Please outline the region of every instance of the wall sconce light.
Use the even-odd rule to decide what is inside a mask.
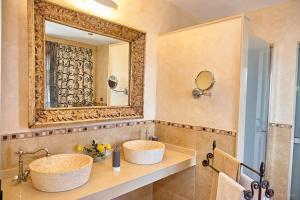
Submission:
[[[93,0],[96,2],[105,6],[116,9],[118,8],[118,5],[112,0]]]

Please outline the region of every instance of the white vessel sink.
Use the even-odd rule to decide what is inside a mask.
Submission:
[[[123,148],[125,160],[128,162],[136,164],[153,164],[161,162],[163,158],[165,146],[163,143],[155,141],[141,140],[132,140],[134,141],[130,141],[123,143]]]
[[[36,160],[30,163],[29,166],[32,182],[34,187],[39,190],[47,192],[57,192],[69,190],[80,186],[84,184],[89,180],[93,159],[89,156],[81,154],[58,154],[47,157],[44,157]]]

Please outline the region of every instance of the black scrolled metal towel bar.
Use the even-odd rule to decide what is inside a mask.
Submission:
[[[1,188],[1,178],[0,180],[0,200],[3,200],[3,192]]]
[[[274,195],[274,190],[270,188],[269,187],[269,183],[267,180],[263,180],[263,179],[265,175],[265,165],[263,161],[260,166],[260,167],[259,171],[256,170],[242,163],[241,162],[241,166],[246,168],[260,176],[259,181],[259,182],[254,180],[251,184],[251,190],[245,190],[244,193],[244,198],[247,200],[252,200],[254,196],[255,192],[255,190],[258,190],[259,194],[258,195],[258,200],[261,200],[262,195],[262,191],[264,188],[265,192],[265,197],[270,198],[272,198]],[[219,170],[215,169],[211,164],[210,166],[210,160],[214,158],[214,154],[212,153],[208,153],[206,156],[206,160],[204,160],[202,161],[202,165],[205,167],[209,167],[211,168],[218,173],[219,173]],[[214,141],[212,147],[213,145],[213,152],[216,147],[216,141]]]

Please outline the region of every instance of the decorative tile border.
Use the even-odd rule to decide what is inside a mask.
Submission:
[[[273,123],[269,123],[270,128],[271,127],[286,128],[291,129],[292,127],[292,125],[288,124]]]
[[[71,134],[75,133],[93,131],[103,129],[110,129],[122,127],[139,125],[152,124],[159,124],[181,128],[189,129],[198,131],[202,131],[231,136],[236,137],[237,133],[236,131],[232,131],[212,128],[210,127],[199,126],[195,126],[187,124],[176,123],[158,120],[144,120],[142,121],[136,121],[122,122],[105,124],[97,125],[84,126],[80,127],[67,128],[49,129],[34,131],[30,132],[16,133],[1,135],[1,141],[6,141],[10,140],[23,139],[29,138],[42,137],[54,135]],[[270,123],[270,126],[274,127],[287,128],[291,128],[291,125]]]
[[[218,129],[207,127],[200,126],[196,126],[185,124],[169,122],[165,121],[155,120],[155,124],[161,124],[163,125],[176,127],[181,128],[190,129],[198,131],[202,131],[214,133],[219,134],[230,136],[236,137],[237,133],[236,131],[231,131]]]
[[[29,138],[42,137],[54,135],[71,134],[81,132],[85,132],[98,130],[103,129],[109,129],[121,127],[132,126],[139,125],[154,124],[155,120],[145,120],[143,121],[133,121],[125,122],[113,123],[97,125],[84,126],[80,127],[67,128],[51,129],[39,130],[37,131],[35,130],[31,132],[15,133],[1,135],[1,141],[6,141],[10,140],[23,139]]]

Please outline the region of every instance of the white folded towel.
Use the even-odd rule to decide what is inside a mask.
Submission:
[[[239,182],[241,186],[242,186],[247,190],[251,190],[251,184],[254,180],[248,176],[242,173],[240,177],[240,182]],[[257,200],[258,198],[258,190],[254,190],[254,193],[253,200]],[[265,190],[262,190],[262,196],[261,200],[269,200],[269,198],[265,197]]]
[[[243,191],[244,193],[245,188],[241,186],[241,185],[231,178],[225,174],[221,172],[219,174],[217,191],[216,200],[242,200],[244,195]]]
[[[214,151],[213,167],[219,171],[224,173],[234,180],[238,182],[240,178],[240,161],[234,157],[218,148],[215,148]],[[216,198],[217,189],[218,185],[219,173],[213,171],[212,177],[211,188],[211,193],[210,200],[215,200]]]

